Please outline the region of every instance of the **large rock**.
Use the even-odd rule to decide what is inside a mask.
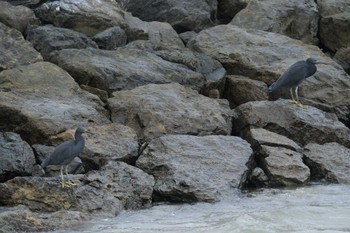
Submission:
[[[130,163],[135,162],[138,155],[139,145],[137,136],[134,130],[126,126],[118,124],[113,123],[113,124],[86,127],[86,132],[84,135],[86,143],[85,144],[85,148],[81,156],[84,161],[88,161],[94,165],[94,166],[101,167],[109,161],[122,161]]]
[[[252,151],[249,144],[240,138],[231,136],[203,136],[203,137],[184,135],[168,135],[152,140],[138,159],[136,165],[155,177],[154,195],[160,200],[165,200],[175,202],[192,202],[201,201],[210,202],[222,200],[234,196],[235,190],[241,186],[245,181],[246,176],[249,169],[247,167],[252,155]]]
[[[25,40],[22,35],[18,30],[9,28],[0,22],[0,51],[1,55],[0,60],[0,71],[12,68],[19,65],[34,63],[40,61],[42,61],[42,57],[39,52],[38,52],[32,47],[31,43]]]
[[[231,109],[242,104],[252,101],[268,100],[269,98],[267,91],[267,85],[263,82],[256,80],[249,79],[248,77],[233,75],[227,75],[226,78],[224,96],[229,102]]]
[[[341,65],[348,74],[350,74],[350,47],[346,47],[348,48],[343,48],[338,50],[334,56],[333,58],[337,63]]]
[[[32,43],[35,49],[39,51],[45,59],[48,59],[49,55],[52,51],[70,48],[85,48],[89,47],[98,48],[97,44],[84,34],[68,29],[56,27],[52,25],[43,25],[45,26],[33,27],[28,27],[26,39]]]
[[[14,133],[8,132],[0,132],[0,183],[13,178],[17,176],[22,176],[31,175],[33,166],[35,163],[35,158],[32,150],[28,144],[21,139],[20,135]]]
[[[252,128],[243,136],[252,146],[254,152],[256,164],[259,168],[254,169],[250,177],[249,184],[258,187],[264,187],[268,186],[272,187],[281,186],[292,186],[303,185],[309,180],[310,174],[310,170],[303,162],[301,154],[302,150],[300,146],[290,139],[282,135],[260,128]],[[259,170],[260,167],[263,170]]]
[[[112,216],[114,216],[125,208],[130,209],[148,207],[150,203],[153,189],[154,181],[153,177],[147,174],[139,169],[121,162],[111,162],[98,171],[90,171],[86,176],[78,175],[69,175],[77,185],[69,188],[62,188],[58,178],[46,177],[17,177],[4,183],[0,183],[0,191],[2,194],[0,197],[0,203],[6,205],[14,205],[23,204],[27,206],[32,210],[46,211],[71,210],[76,210],[84,212]]]
[[[143,20],[148,21],[157,21],[166,22],[170,23],[177,32],[192,31],[190,30],[199,31],[213,25],[214,16],[217,8],[217,1],[213,0],[206,1],[204,0],[194,0],[190,1],[184,0],[141,0],[129,0],[127,6],[127,10],[131,12],[134,16],[138,17]]]
[[[43,22],[50,23],[56,26],[66,28],[72,29],[76,31],[81,32],[89,36],[92,36],[108,28],[115,26],[125,26],[124,13],[116,2],[111,0],[102,0],[98,1],[92,0],[59,0],[55,1],[49,1],[43,4],[39,7],[35,9],[35,13]]]
[[[350,2],[347,0],[318,0],[317,3],[321,16],[327,16],[336,14],[344,12],[350,12]]]
[[[113,98],[108,99],[108,105],[111,111],[112,121],[129,126],[134,129],[140,138],[147,140],[166,134],[181,134],[200,135],[221,134],[226,135],[231,133],[231,114],[227,102],[225,107],[221,106],[217,101],[206,97],[199,94],[195,91],[175,83],[169,84],[156,85],[152,84],[136,88],[129,91],[125,91],[113,92]]]
[[[22,66],[9,70],[2,71],[0,74],[0,129],[9,131],[20,132],[22,138],[31,144],[48,142],[50,136],[66,130],[68,128],[75,128],[80,125],[85,124],[104,124],[110,122],[108,118],[106,110],[98,97],[80,89],[69,74],[54,64],[43,62],[39,62],[31,65]]]
[[[286,35],[292,38],[300,40],[306,43],[316,44],[318,40],[317,38],[318,28],[318,12],[316,3],[312,0],[293,0],[289,1],[269,0],[259,1],[261,0],[250,0],[246,8],[237,13],[230,23],[245,28],[250,28],[273,32]]]
[[[0,1],[0,22],[12,28],[14,28],[18,30],[23,34],[24,34],[28,24],[39,24],[40,22],[36,17],[33,11],[33,10],[30,9],[24,6],[14,6],[9,3],[5,1]]]
[[[263,128],[268,130],[285,136],[300,144],[305,145],[311,142],[323,143],[336,141],[343,145],[348,146],[350,145],[350,130],[335,117],[334,114],[330,114],[313,107],[309,106],[302,108],[293,105],[286,100],[280,100],[276,101],[263,101],[251,102],[241,105],[235,109],[234,119],[233,124],[235,133],[239,134],[242,133],[250,127],[254,127]]]
[[[350,47],[350,32],[349,34],[350,28],[350,12],[341,13],[328,16],[322,17],[320,21],[319,37],[323,45],[335,53],[338,49],[343,48]]]
[[[303,156],[301,153],[285,148],[265,146],[261,146],[261,150],[257,159],[260,165],[263,169],[269,178],[269,186],[275,187],[282,186],[292,186],[303,185],[309,180],[310,176],[310,170],[303,162]]]
[[[135,87],[152,83],[163,83],[176,82],[198,89],[204,84],[205,78],[199,73],[191,70],[183,65],[166,61],[152,53],[136,49],[120,48],[113,51],[100,50],[91,48],[82,50],[72,49],[62,50],[53,54],[50,60],[69,72],[78,83],[88,85],[111,92],[116,90],[131,89]]]
[[[302,101],[326,111],[335,111],[341,120],[348,121],[350,113],[350,78],[339,65],[324,55],[320,49],[315,46],[305,44],[298,40],[295,40],[285,36],[273,33],[250,29],[244,29],[231,25],[220,25],[200,32],[195,39],[190,42],[192,48],[199,52],[202,52],[217,59],[222,63],[228,74],[232,74],[243,75],[270,84],[278,79],[279,76],[291,65],[299,60],[303,60],[311,56],[321,60],[326,61],[330,65],[318,65],[318,72],[314,75],[303,82],[299,89],[299,95]],[[289,91],[285,90],[285,96],[290,96]]]
[[[305,163],[310,167],[312,180],[317,181],[324,181],[333,183],[350,184],[350,176],[349,172],[350,164],[350,149],[345,147],[335,142],[332,143],[327,143],[322,145],[311,143],[304,147]]]
[[[112,50],[122,46],[126,45],[127,41],[127,37],[125,31],[121,28],[118,26],[114,27],[112,27],[105,30],[97,34],[93,37],[93,40],[97,43],[99,48],[101,49]]]

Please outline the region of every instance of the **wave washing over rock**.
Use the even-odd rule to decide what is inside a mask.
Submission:
[[[165,203],[223,202],[229,200],[241,200],[241,190],[249,190],[309,186],[311,182],[349,184],[350,148],[350,82],[349,32],[350,3],[346,0],[292,1],[281,3],[275,0],[260,1],[228,0],[195,1],[176,0],[149,1],[129,0],[59,0],[45,1],[9,0],[0,2],[0,167],[0,232],[45,231],[68,227],[93,218],[117,216],[124,210],[138,210]],[[84,151],[68,165],[69,176],[77,185],[70,187],[60,187],[59,167],[52,166],[44,173],[39,164],[49,156],[57,145],[70,139],[78,125],[86,128]],[[291,64],[312,56],[327,63],[317,65],[317,72],[300,84],[299,95],[304,108],[293,105],[286,99],[290,97],[289,89],[270,94],[267,89]]]

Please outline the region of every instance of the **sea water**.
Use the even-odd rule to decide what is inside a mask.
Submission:
[[[193,233],[259,233],[288,232],[309,233],[320,232],[325,233],[350,232],[350,185],[313,185],[306,187],[291,189],[267,189],[259,191],[241,194],[239,198],[233,200],[214,203],[206,203],[174,205],[163,205],[155,206],[149,209],[134,211],[126,211],[114,218],[102,219],[96,219],[70,229],[56,231],[56,233],[145,233],[167,232],[174,233],[186,232]]]

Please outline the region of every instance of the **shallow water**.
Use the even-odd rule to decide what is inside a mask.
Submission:
[[[96,232],[103,233],[145,233],[166,232],[177,233],[181,232],[202,233],[232,233],[236,232],[249,233],[293,232],[304,233],[323,232],[321,233],[350,232],[350,185],[314,185],[312,186],[295,189],[283,190],[276,189],[244,194],[238,200],[221,202],[212,204],[205,203],[201,203],[193,205],[172,205],[156,206],[147,210],[135,211],[127,211],[114,218],[108,219],[100,219],[85,223],[73,229],[61,231],[56,231],[56,233],[75,233],[79,232],[88,233]]]

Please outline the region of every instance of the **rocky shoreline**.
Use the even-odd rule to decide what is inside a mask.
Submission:
[[[0,2],[0,120],[0,232],[37,232],[66,227],[99,216],[117,216],[122,210],[148,208],[158,202],[179,203],[212,202],[238,198],[240,190],[275,187],[297,187],[316,182],[350,184],[350,148],[350,59],[348,51],[350,47],[350,3],[345,0],[334,1],[328,0],[296,0],[285,2],[274,0],[260,1],[230,0],[192,1],[156,0],[151,3],[147,0],[51,1],[8,0]],[[71,139],[76,126],[84,126],[86,143],[83,153],[69,165],[70,176],[78,185],[69,188],[60,186],[57,168],[53,167],[44,175],[39,165],[59,143]],[[294,62],[311,56],[324,60],[329,64],[319,65],[316,74],[304,81],[299,92],[304,108],[289,104],[289,90],[270,95],[267,88]]]

